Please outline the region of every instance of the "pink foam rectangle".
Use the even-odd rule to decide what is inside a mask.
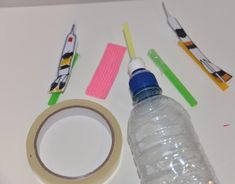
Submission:
[[[121,46],[114,44],[109,43],[106,48],[98,67],[97,68],[88,87],[87,86],[86,93],[87,95],[99,98],[104,99],[107,97],[110,90],[117,75],[126,50],[126,47]]]

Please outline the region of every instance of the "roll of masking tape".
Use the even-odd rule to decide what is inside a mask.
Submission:
[[[62,102],[50,107],[47,109],[37,117],[30,130],[27,139],[27,154],[28,160],[32,169],[39,177],[44,183],[49,184],[100,184],[106,181],[112,174],[115,170],[119,162],[120,157],[121,153],[122,143],[122,136],[119,124],[113,115],[107,109],[100,105],[96,103],[86,100],[70,100]],[[64,176],[54,172],[48,168],[46,166],[42,161],[39,155],[39,149],[40,142],[47,129],[59,120],[74,115],[80,115],[90,117],[96,119],[107,127],[111,135],[112,139],[112,143],[111,148],[107,157],[102,164],[92,171],[86,174],[81,176],[73,177]]]

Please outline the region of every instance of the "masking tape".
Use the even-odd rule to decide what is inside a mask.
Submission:
[[[110,111],[99,104],[86,100],[73,99],[75,100],[69,100],[62,102],[50,107],[40,114],[35,121],[32,126],[29,132],[27,139],[27,155],[29,163],[32,169],[39,177],[44,183],[49,184],[99,184],[104,182],[110,177],[117,167],[119,162],[122,146],[122,136],[120,127],[117,121]],[[112,143],[111,148],[107,157],[103,163],[94,170],[84,175],[76,177],[72,177],[64,176],[55,173],[46,167],[42,161],[39,156],[38,149],[38,141],[40,138],[42,133],[41,132],[46,129],[48,124],[47,121],[56,115],[61,119],[61,116],[64,115],[70,109],[76,109],[81,110],[80,114],[86,116],[95,118],[94,117],[91,112],[101,118],[96,119],[99,121],[102,117],[105,123],[110,131],[112,139]],[[71,117],[71,112],[66,115]],[[60,116],[57,114],[62,114]]]

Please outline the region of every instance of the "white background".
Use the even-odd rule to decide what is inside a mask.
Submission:
[[[75,98],[88,99],[99,103],[108,108],[115,116],[119,122],[122,129],[124,142],[122,158],[117,172],[110,180],[109,184],[118,184],[122,183],[133,184],[140,183],[126,139],[127,123],[132,104],[128,88],[128,81],[127,66],[129,59],[126,54],[115,82],[106,100],[99,100],[85,95],[85,91],[108,42],[125,45],[122,30],[122,23],[128,22],[131,30],[136,50],[139,56],[143,57],[148,68],[156,75],[165,95],[171,96],[182,104],[190,114],[194,126],[209,159],[219,179],[222,184],[232,184],[235,179],[234,173],[235,159],[234,133],[235,119],[234,111],[235,97],[235,83],[233,78],[230,83],[230,87],[226,92],[222,92],[183,51],[177,44],[178,39],[166,23],[166,18],[162,9],[160,0],[87,4],[12,8],[0,8],[0,46],[1,60],[0,77],[1,81],[0,110],[0,184],[37,184],[38,182],[27,161],[25,144],[28,131],[34,120],[42,111],[46,109],[49,96],[47,92],[49,87],[55,76],[65,35],[70,29],[72,24],[76,22],[78,29],[77,33],[79,39],[78,52],[82,55],[73,71],[72,76],[65,94],[61,96],[60,101]],[[167,0],[166,4],[170,12],[177,17],[186,31],[199,47],[211,61],[235,76],[235,44],[234,0],[219,1],[211,0]],[[154,65],[147,56],[147,50],[154,47],[161,56],[198,100],[199,104],[194,108],[190,107],[165,77]],[[230,123],[229,127],[224,127],[224,123]]]
[[[103,2],[107,2],[112,1],[110,2],[121,1],[132,1],[130,0],[1,0],[0,3],[0,7],[10,7],[27,6],[50,5],[66,4],[81,3],[86,3]]]

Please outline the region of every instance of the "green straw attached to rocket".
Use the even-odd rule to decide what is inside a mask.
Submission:
[[[148,55],[155,64],[166,76],[172,83],[174,85],[184,98],[192,107],[196,106],[198,102],[197,101],[187,89],[181,82],[177,77],[167,65],[160,57],[154,49],[150,49],[148,52]]]
[[[48,105],[51,106],[57,103],[57,102],[59,98],[62,93],[60,92],[56,92],[52,93],[52,94],[48,102]],[[75,55],[73,59],[72,68],[73,68],[77,61],[79,57],[79,54],[77,53],[75,53]]]

